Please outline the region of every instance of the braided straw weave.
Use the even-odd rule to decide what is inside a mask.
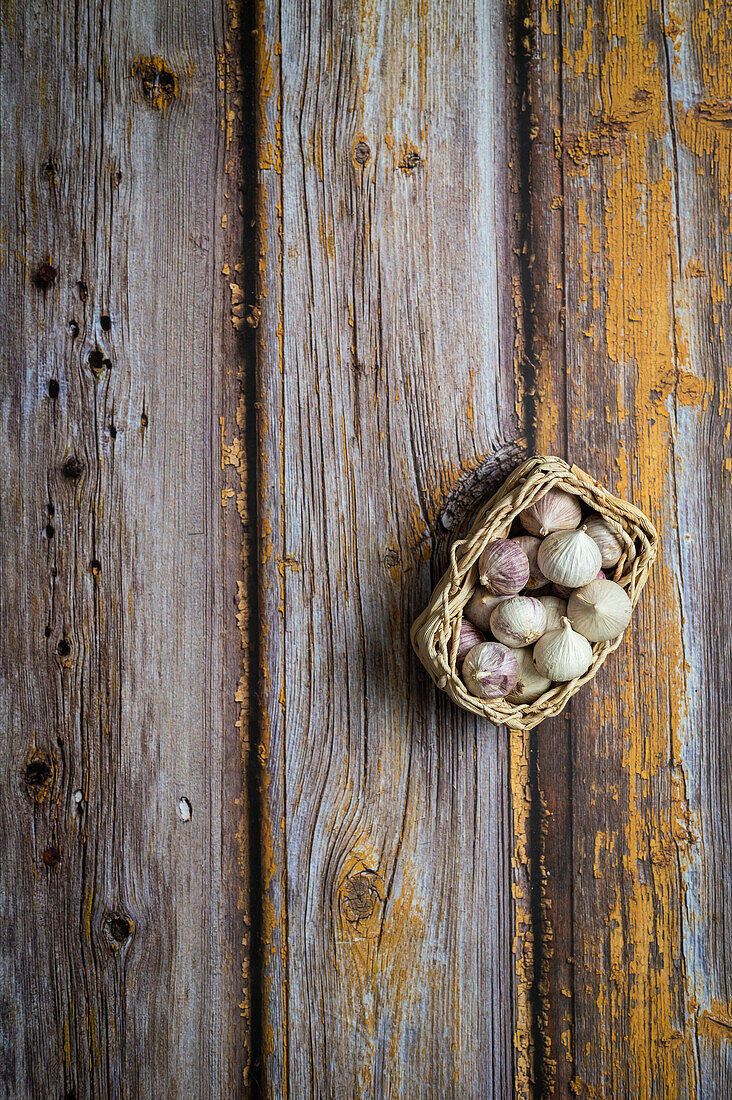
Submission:
[[[453,543],[450,552],[450,566],[437,585],[427,607],[412,626],[411,639],[418,656],[438,686],[463,708],[515,729],[529,730],[546,718],[558,714],[583,684],[592,679],[608,655],[621,644],[622,637],[592,645],[594,655],[590,667],[581,677],[554,685],[533,703],[513,704],[505,699],[483,700],[472,695],[459,677],[455,663],[463,610],[478,584],[477,561],[486,545],[494,539],[508,536],[513,521],[519,513],[555,486],[576,495],[593,510],[600,514],[626,547],[611,577],[625,588],[634,608],[657,554],[658,535],[651,521],[636,507],[612,495],[581,469],[556,457],[534,456],[518,467],[498,491],[480,510],[467,537]]]

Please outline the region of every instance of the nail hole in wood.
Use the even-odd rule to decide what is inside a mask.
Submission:
[[[57,276],[57,271],[53,265],[49,263],[44,263],[40,265],[36,274],[36,283],[38,287],[44,290],[53,284]]]
[[[90,563],[90,567],[91,571],[94,576],[99,576],[101,572],[101,562],[97,559],[92,559]]]
[[[47,386],[47,390],[49,397],[55,400],[59,395],[60,389],[59,382],[53,378],[48,381]]]
[[[105,331],[109,331],[111,328],[111,317],[108,315],[101,315],[100,318],[100,324],[101,328]]]
[[[117,430],[114,422],[110,422],[109,429],[109,433],[112,440],[115,440],[117,436]]]
[[[50,867],[58,865],[61,860],[61,854],[58,848],[52,846],[46,849],[43,853],[43,862]]]
[[[62,657],[68,657],[71,653],[71,645],[67,638],[61,638],[57,644],[57,653]]]
[[[50,523],[48,523],[45,528],[45,535],[49,540],[53,538],[55,533],[55,527]]]
[[[149,422],[147,414],[144,411],[141,415],[140,423],[143,428],[147,427]]]
[[[76,338],[79,333],[79,325],[75,320],[71,319],[68,323],[68,331],[72,338]]]
[[[101,373],[105,365],[105,358],[101,350],[97,348],[89,353],[88,360],[89,365],[95,373]]]
[[[79,297],[82,302],[86,302],[88,298],[88,288],[85,282],[81,280],[77,282],[77,287],[76,287]]]
[[[52,631],[50,626],[46,626],[44,630],[44,636],[47,638],[51,636]]]

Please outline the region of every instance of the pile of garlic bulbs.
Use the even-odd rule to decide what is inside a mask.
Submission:
[[[465,608],[459,637],[456,664],[469,691],[480,699],[506,698],[511,703],[533,703],[556,682],[567,682],[585,674],[593,659],[592,643],[616,639],[630,622],[632,607],[624,588],[606,577],[603,570],[616,566],[624,550],[621,541],[598,513],[584,519],[579,497],[554,487],[517,517],[524,532],[514,537],[495,539],[483,550],[478,562],[479,584]]]

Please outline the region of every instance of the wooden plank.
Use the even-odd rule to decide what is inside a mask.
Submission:
[[[141,0],[2,6],[0,93],[3,102],[2,331],[3,636],[0,831],[3,838],[0,979],[3,1097],[152,1097],[241,1095],[247,1053],[244,924],[241,734],[237,725],[241,648],[236,619],[242,527],[228,489],[241,490],[241,462],[223,468],[220,416],[233,425],[237,399],[237,339],[224,265],[239,263],[243,237],[235,159],[238,39],[231,11],[202,3],[157,8]]]
[[[545,266],[536,280],[537,307],[532,359],[537,363],[537,445],[566,455],[652,514],[660,528],[663,550],[625,646],[600,672],[594,689],[577,695],[566,718],[540,727],[538,746],[544,841],[541,946],[546,1033],[540,1082],[546,1095],[646,1097],[727,1095],[729,1027],[727,944],[730,906],[723,856],[729,846],[729,763],[724,716],[731,698],[725,660],[713,662],[715,623],[725,623],[724,598],[714,598],[713,619],[702,615],[720,563],[729,553],[729,384],[722,352],[729,284],[728,133],[724,119],[706,118],[703,103],[728,104],[728,19],[720,9],[667,12],[657,4],[558,5],[536,4],[532,104],[538,120],[533,159],[534,252]],[[543,215],[552,208],[561,211],[561,231]],[[564,376],[549,364],[555,352],[567,370]],[[553,288],[562,288],[561,312]]]
[[[485,491],[484,472],[503,475],[524,450],[514,409],[523,392],[512,296],[519,293],[510,119],[516,116],[506,11],[474,5],[332,5],[269,1],[261,10],[258,40],[260,291],[259,359],[262,707],[262,955],[261,1087],[266,1096],[501,1097],[529,1089],[526,1051],[514,1051],[514,1031],[525,1041],[514,968],[508,737],[456,709],[429,684],[409,647],[408,630],[443,565],[447,526],[464,512],[474,467],[473,492]],[[524,782],[521,744],[515,754],[519,782]]]

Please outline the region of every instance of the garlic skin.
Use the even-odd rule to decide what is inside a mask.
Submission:
[[[512,648],[519,648],[530,645],[545,633],[547,617],[545,609],[536,597],[518,595],[507,599],[494,609],[490,619],[490,628],[493,635],[498,641]]]
[[[546,494],[519,513],[519,520],[524,528],[532,535],[543,538],[555,531],[577,529],[582,517],[581,505],[578,497],[554,486],[548,490]]]
[[[544,575],[555,584],[564,585],[572,589],[582,587],[595,577],[602,564],[600,551],[596,544],[583,529],[554,532],[542,541],[538,554],[538,564]]]
[[[572,587],[556,584],[552,586],[553,594],[566,602],[569,599],[573,592],[578,590]],[[605,579],[606,575],[603,570],[599,570],[595,579]]]
[[[545,630],[545,634],[560,627],[562,619],[567,616],[567,600],[556,595],[543,595],[538,597],[545,609],[547,617],[547,624]]]
[[[462,670],[462,678],[469,691],[478,698],[487,699],[503,698],[516,686],[519,676],[519,666],[514,651],[496,642],[486,642],[472,648],[464,659]]]
[[[490,616],[497,605],[511,597],[505,596],[492,596],[484,586],[479,585],[475,590],[464,610],[463,614],[475,627],[482,631],[486,632],[490,630]]]
[[[585,586],[572,594],[569,600],[567,614],[574,630],[592,642],[608,641],[618,637],[630,622],[632,607],[629,597],[622,587],[611,580],[592,580]]]
[[[586,672],[592,660],[592,647],[587,639],[573,630],[569,619],[565,617],[562,621],[560,628],[542,636],[536,644],[533,651],[533,661],[539,673],[553,681],[563,682],[575,679]]]
[[[519,667],[519,679],[514,689],[509,693],[508,700],[513,703],[522,703],[533,702],[551,688],[551,681],[536,670],[530,648],[515,649],[515,653]]]
[[[608,569],[616,565],[622,555],[624,549],[622,542],[600,515],[592,514],[587,520],[583,526],[586,532],[595,542],[600,550],[603,568]]]
[[[491,595],[498,596],[514,595],[524,588],[529,578],[529,563],[526,553],[514,540],[498,539],[490,543],[481,554],[478,563],[479,579]]]
[[[484,635],[472,623],[463,617],[461,624],[456,655],[456,669],[460,669],[467,654],[471,649],[485,641]]]
[[[524,535],[513,538],[511,541],[521,546],[529,561],[529,577],[524,589],[528,591],[533,591],[540,588],[548,583],[546,578],[541,571],[538,565],[537,556],[539,548],[541,544],[541,539],[531,535]]]

